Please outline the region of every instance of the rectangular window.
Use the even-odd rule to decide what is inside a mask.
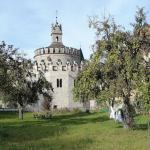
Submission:
[[[62,71],[66,71],[66,66],[62,66]]]
[[[62,87],[62,79],[60,79],[60,87]]]
[[[57,87],[59,87],[59,79],[57,79]]]

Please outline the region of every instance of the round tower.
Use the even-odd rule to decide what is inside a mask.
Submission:
[[[55,24],[52,24],[51,33],[52,42],[49,46],[41,48],[35,50],[35,55],[34,57],[35,61],[34,70],[38,78],[38,74],[40,70],[44,73],[47,80],[52,83],[52,85],[54,89],[53,104],[52,104],[54,108],[72,108],[81,107],[81,104],[78,103],[73,101],[72,90],[74,86],[74,82],[77,76],[79,70],[82,69],[82,64],[81,62],[84,58],[81,49],[78,49],[65,46],[62,41],[62,37],[63,33],[62,32],[62,28],[61,24],[57,23],[57,18]]]

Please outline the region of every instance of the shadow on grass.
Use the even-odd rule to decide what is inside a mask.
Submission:
[[[116,127],[117,128],[123,128],[123,124],[122,123],[118,123]]]
[[[32,141],[30,144],[25,142],[20,144],[22,145],[21,146],[16,143],[10,143],[10,144],[5,146],[5,148],[11,149],[14,150],[21,150],[19,149],[24,150],[31,149],[35,150],[39,149],[42,150],[46,149],[44,150],[81,150],[79,149],[86,150],[90,148],[88,147],[92,147],[92,146],[95,141],[93,138],[87,137],[79,137],[77,138],[70,138],[66,140],[67,139],[55,140],[50,141],[52,142],[44,141],[40,142],[34,141],[34,144]]]
[[[90,114],[84,113],[75,113],[77,114],[72,114],[55,116],[51,119],[47,120],[26,120],[20,121],[6,122],[2,122],[0,126],[0,142],[3,141],[18,142],[16,141],[22,142],[33,141],[44,138],[50,137],[54,137],[64,135],[62,134],[67,133],[68,129],[70,129],[70,126],[77,125],[85,124],[90,123],[103,122],[109,120],[108,116],[106,115],[104,115],[100,116],[94,113],[88,113]]]
[[[40,125],[63,125],[61,126],[68,125],[66,126],[73,125],[78,125],[82,124],[91,123],[101,122],[108,121],[109,119],[107,115],[101,115],[100,117],[99,113],[97,116],[96,113],[74,113],[76,114],[72,114],[60,115],[54,116],[50,119],[45,120],[43,119],[38,119],[26,120],[26,118],[23,120],[16,120],[12,122],[1,122],[1,124],[0,126],[8,127],[10,126],[14,127],[12,126],[21,127],[25,127],[29,125],[29,126]],[[12,117],[16,118],[19,116],[15,115]]]
[[[134,130],[147,130],[148,128],[148,124],[146,123],[144,124],[136,124],[134,128]]]
[[[147,130],[148,129],[148,125],[145,123],[146,124],[142,123],[144,124],[135,124],[133,128],[133,130]],[[123,125],[124,124],[118,123],[117,127],[115,128],[124,128]]]
[[[0,119],[10,119],[17,118],[18,114],[18,112],[9,112],[1,111],[0,114]]]
[[[47,126],[35,125],[31,124],[30,126],[12,126],[6,128],[0,127],[0,143],[3,142],[8,142],[6,141],[13,142],[22,142],[35,141],[44,138],[50,137],[54,137],[59,136],[66,132],[67,132],[67,127],[63,126]]]
[[[66,115],[54,116],[51,120],[51,121],[59,123],[62,125],[78,125],[82,124],[91,123],[101,122],[108,121],[109,119],[107,115],[97,116],[95,114],[97,113],[77,113],[75,114]],[[93,117],[94,114],[95,116]]]

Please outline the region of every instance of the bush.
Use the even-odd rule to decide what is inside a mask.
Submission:
[[[33,113],[33,117],[37,119],[48,119],[52,118],[52,113],[49,111],[45,111],[47,112],[39,112]]]

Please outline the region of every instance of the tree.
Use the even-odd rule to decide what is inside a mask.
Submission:
[[[149,61],[147,62],[145,61],[144,56],[145,54],[147,56],[150,51],[150,36],[146,35],[145,22],[146,24],[144,9],[140,8],[137,12],[135,18],[135,23],[131,25],[133,26],[133,31],[127,31],[122,27],[118,25],[114,22],[114,19],[110,17],[106,18],[105,17],[103,22],[90,18],[90,27],[93,27],[98,32],[96,32],[99,38],[96,42],[96,52],[94,52],[93,56],[90,63],[91,68],[87,67],[79,76],[75,84],[81,88],[74,87],[79,93],[75,92],[75,96],[79,95],[80,90],[88,83],[92,83],[94,80],[94,84],[90,84],[90,86],[86,86],[84,93],[93,93],[92,96],[94,95],[101,100],[110,100],[110,99],[114,100],[117,98],[122,98],[123,104],[124,104],[123,108],[124,118],[124,127],[128,128],[132,128],[134,123],[133,118],[133,108],[131,104],[131,95],[134,93],[135,96],[141,95],[146,98],[146,101],[149,101],[148,96],[148,92],[144,92],[140,89],[144,89],[148,91],[147,86],[149,86],[149,77],[147,76],[148,72],[146,68],[148,67]],[[88,81],[84,81],[84,77],[88,77]],[[99,92],[96,90],[90,90],[95,88],[97,88]],[[87,71],[90,75],[87,76]],[[82,84],[78,84],[81,82],[82,80]]]
[[[12,86],[11,82],[12,84],[11,75],[11,71],[13,70],[13,66],[15,61],[14,62],[14,57],[17,51],[17,50],[15,47],[14,49],[12,45],[10,45],[6,46],[5,42],[3,40],[0,45],[0,92],[6,92],[6,93],[10,91],[11,88],[12,90]]]
[[[15,103],[18,105],[19,113],[19,118],[23,120],[23,110],[27,104],[31,104],[35,102],[39,99],[39,94],[43,94],[44,96],[49,98],[50,102],[52,99],[51,93],[53,90],[52,85],[46,80],[42,72],[40,73],[38,78],[36,78],[33,72],[32,64],[30,60],[26,59],[22,56],[19,54],[17,54],[17,49],[13,49],[12,46],[7,46],[4,42],[1,46],[0,53],[1,51],[0,60],[2,65],[0,66],[1,74],[0,73],[1,77],[1,84],[0,91],[5,95],[10,95],[4,100],[6,101]]]
[[[84,61],[84,65],[83,69],[78,75],[75,81],[75,85],[73,89],[73,96],[75,101],[76,101],[80,100],[79,101],[83,102],[84,105],[87,112],[89,111],[89,107],[86,107],[88,103],[89,100],[97,98],[97,96],[100,91],[98,83],[96,82],[98,82],[97,78],[98,80],[99,63],[98,63],[95,61],[86,61],[85,63]],[[94,70],[92,69],[95,68]]]

